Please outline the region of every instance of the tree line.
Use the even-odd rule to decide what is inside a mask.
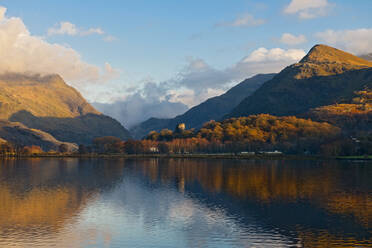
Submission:
[[[371,153],[372,143],[372,136],[366,136],[362,139],[357,140],[354,138],[344,136],[340,128],[325,122],[316,122],[309,119],[303,119],[295,117],[278,117],[264,114],[235,118],[228,119],[220,122],[214,121],[210,121],[204,124],[200,130],[180,128],[179,124],[174,131],[167,129],[162,130],[159,132],[152,131],[143,140],[133,140],[123,141],[114,137],[103,137],[94,139],[92,146],[80,146],[78,151],[82,154],[87,153],[103,153],[144,154],[148,153],[173,154],[206,153],[222,153],[261,152],[278,150],[287,154],[313,154],[337,156],[338,155],[345,155],[366,154]]]

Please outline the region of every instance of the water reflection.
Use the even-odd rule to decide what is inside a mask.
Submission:
[[[68,159],[32,159],[28,160],[2,160],[0,169],[0,247],[209,247],[372,247],[372,199],[371,164],[361,164],[324,161],[258,161],[158,159],[140,160],[90,160]]]

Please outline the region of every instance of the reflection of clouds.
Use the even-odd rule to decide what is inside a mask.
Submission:
[[[178,192],[175,185],[167,184],[160,186],[151,186],[133,175],[127,175],[121,184],[110,192],[102,195],[97,201],[93,202],[78,216],[79,220],[76,225],[71,227],[72,230],[95,230],[91,237],[82,236],[82,242],[88,238],[95,244],[103,244],[103,236],[110,236],[107,246],[114,247],[218,247],[223,244],[227,247],[253,247],[256,243],[258,247],[282,247],[290,243],[284,236],[266,231],[253,224],[244,227],[233,217],[227,216],[223,209],[216,208],[212,209],[195,199],[190,198]],[[261,243],[264,239],[266,244]]]
[[[191,200],[185,199],[187,200],[181,201],[183,202],[176,203],[170,208],[169,212],[168,217],[174,222],[188,223],[192,218],[195,214],[194,208],[193,204]]]
[[[0,247],[84,247],[83,242],[90,240],[103,239],[103,244],[110,242],[111,233],[92,226],[88,228],[78,228],[86,206],[90,206],[100,198],[100,193],[108,190],[117,182],[121,175],[122,166],[112,163],[110,167],[95,165],[106,162],[100,161],[69,159],[29,159],[25,160],[3,160],[0,169]]]

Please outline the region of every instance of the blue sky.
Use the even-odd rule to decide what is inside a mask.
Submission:
[[[116,76],[103,76],[105,82],[91,83],[82,83],[78,75],[70,76],[66,75],[67,81],[77,88],[91,101],[107,102],[118,101],[124,102],[135,95],[147,98],[144,88],[149,82],[160,88],[158,96],[147,96],[158,102],[179,102],[191,106],[196,104],[208,97],[221,93],[231,85],[246,77],[259,72],[264,67],[268,70],[277,71],[296,60],[301,54],[300,50],[307,52],[315,43],[326,43],[354,53],[372,52],[372,47],[362,41],[371,43],[371,20],[372,1],[368,0],[349,1],[343,0],[277,0],[265,1],[239,0],[229,1],[225,0],[181,1],[168,0],[154,1],[137,0],[133,1],[117,0],[105,1],[101,0],[79,1],[68,0],[60,1],[36,0],[31,1],[11,0],[2,0],[0,5],[6,8],[6,18],[19,17],[25,25],[31,36],[35,36],[50,44],[56,43],[68,48],[72,48],[84,63],[103,69],[108,62]],[[280,55],[286,58],[279,65],[277,58],[274,66],[271,58],[260,60],[250,60],[262,63],[260,69],[249,69],[252,67],[239,67],[239,76],[235,67],[259,48],[272,49],[279,48],[285,51]],[[73,25],[77,31],[73,35],[65,32],[57,33],[61,22],[67,22]],[[202,90],[196,87],[198,79],[209,81],[205,79],[223,78],[226,82],[202,84]],[[295,48],[297,56],[292,56],[292,61],[283,55]],[[50,32],[53,27],[56,33]],[[89,29],[97,29],[90,33]],[[328,29],[333,32],[325,33]],[[234,76],[227,75],[235,72]],[[352,40],[359,39],[359,43]],[[106,40],[111,36],[111,41]]]

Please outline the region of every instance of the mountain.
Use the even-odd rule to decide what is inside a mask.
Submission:
[[[296,115],[304,113],[310,109],[339,102],[351,101],[355,92],[363,89],[366,87],[372,88],[372,62],[368,61],[345,52],[325,45],[315,45],[309,52],[300,62],[287,67],[273,78],[265,83],[253,94],[245,99],[225,117],[236,117],[264,113],[281,116],[290,115]]]
[[[180,123],[185,123],[187,128],[199,128],[206,122],[210,120],[218,120],[225,115],[230,112],[233,108],[239,104],[241,100],[250,95],[256,90],[265,82],[273,78],[274,74],[259,74],[251,78],[245,80],[232,88],[222,95],[211,98],[200,104],[192,108],[183,114],[171,119],[166,119],[152,118],[134,127],[130,130],[132,135],[136,138],[141,138],[146,135],[151,131],[159,131],[166,128],[173,129]]]
[[[367,54],[359,56],[359,57],[369,61],[372,61],[372,53],[368,53],[370,54]]]
[[[130,137],[129,132],[117,121],[107,116],[103,115],[91,106],[81,95],[78,91],[67,85],[61,77],[57,75],[49,75],[45,76],[14,73],[0,74],[0,119],[9,120],[13,122],[20,122],[29,128],[41,130],[50,134],[60,141],[82,144],[89,144],[93,138],[101,136],[115,136],[125,140]]]
[[[23,146],[28,146],[35,145],[39,146],[44,150],[58,150],[59,146],[63,144],[67,145],[69,151],[77,150],[78,146],[75,144],[66,142],[62,142],[57,140],[51,135],[47,133],[40,130],[35,129],[31,129],[20,123],[5,121],[7,120],[0,120],[0,144],[6,141]]]

